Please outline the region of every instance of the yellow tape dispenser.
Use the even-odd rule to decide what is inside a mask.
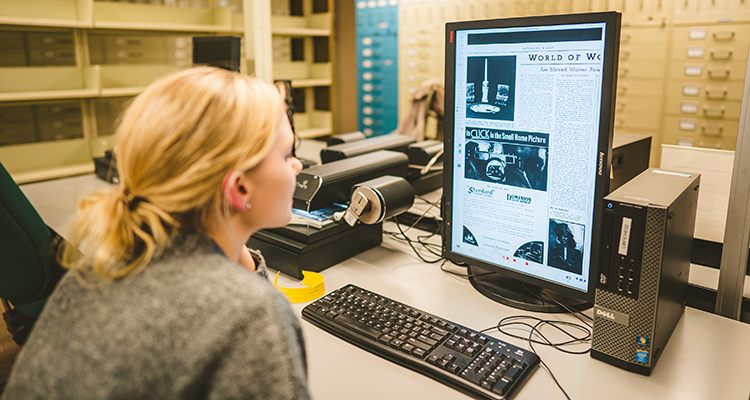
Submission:
[[[302,284],[308,287],[296,288],[292,288],[282,287],[278,285],[279,271],[277,273],[274,280],[274,286],[286,295],[290,302],[295,303],[303,303],[315,300],[325,294],[324,276],[318,273],[307,271],[302,271],[303,277]]]

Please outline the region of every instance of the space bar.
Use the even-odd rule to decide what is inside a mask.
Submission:
[[[360,333],[375,340],[381,335],[381,332],[373,328],[355,321],[348,317],[344,315],[340,315],[336,317],[333,321],[350,329]]]

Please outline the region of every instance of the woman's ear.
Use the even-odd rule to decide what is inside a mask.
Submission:
[[[249,209],[251,205],[248,203],[249,197],[249,192],[246,180],[243,172],[235,170],[228,173],[225,177],[222,184],[222,189],[225,199],[236,209],[242,211]]]

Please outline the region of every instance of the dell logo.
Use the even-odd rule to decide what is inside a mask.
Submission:
[[[605,311],[601,309],[596,309],[596,314],[597,316],[601,316],[607,318],[611,320],[615,320],[615,316],[610,312]]]
[[[604,318],[608,320],[625,326],[629,326],[629,315],[624,313],[605,308],[598,305],[594,305],[594,311],[595,317],[599,317]]]

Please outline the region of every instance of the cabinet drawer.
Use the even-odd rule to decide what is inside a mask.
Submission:
[[[615,111],[615,129],[622,129],[658,131],[660,127],[661,115],[661,98],[628,98],[622,97],[617,99]]]
[[[633,79],[623,79],[618,80],[617,91],[617,97],[634,97],[638,98],[647,97],[660,97],[662,94],[663,80],[659,79],[658,80],[650,79],[637,80]]]
[[[690,146],[734,151],[736,144],[736,138],[715,138],[699,137],[699,138],[688,136],[667,134],[662,137],[662,144],[675,145]]]
[[[623,28],[621,32],[621,39],[620,37],[621,46],[628,45],[645,44],[662,43],[666,43],[668,38],[668,29],[665,25],[664,27],[641,27],[643,28],[633,27]]]
[[[637,61],[629,61],[621,62],[618,67],[618,79],[635,78],[643,78],[660,79],[664,77],[665,65],[665,61],[650,61],[641,60]]]
[[[683,97],[671,97],[668,99],[667,114],[689,118],[694,118],[698,117],[710,119],[729,119],[738,120],[741,112],[741,102],[733,101],[726,101],[720,102],[692,99],[687,99]]]
[[[619,58],[620,62],[629,61],[639,61],[643,60],[650,61],[661,61],[667,59],[666,42],[662,43],[637,44],[629,45],[621,45],[619,52]]]
[[[743,82],[746,69],[746,61],[739,62],[735,61],[729,62],[681,62],[677,61],[672,63],[670,67],[670,78],[674,80],[708,81],[732,81]]]
[[[634,98],[625,96],[617,97],[615,110],[616,114],[624,113],[633,114],[633,113],[640,114],[652,113],[658,115],[661,113],[661,97],[649,98]]]
[[[670,98],[675,97],[683,97],[687,100],[696,99],[704,99],[712,101],[721,101],[725,100],[742,101],[743,91],[743,84],[739,82],[691,82],[673,81],[668,84],[668,90],[667,94]]]
[[[682,48],[673,47],[671,56],[674,61],[692,62],[694,63],[706,61],[715,62],[722,62],[733,61],[744,62],[747,58],[747,49],[742,49],[737,46],[727,45],[706,45],[701,44],[697,45],[693,45]]]
[[[685,118],[670,116],[666,116],[666,123],[665,134],[700,139],[725,139],[729,138],[736,139],[739,124],[739,120],[719,120],[704,118]]]
[[[653,112],[644,112],[624,111],[622,112],[616,112],[615,116],[614,127],[619,130],[623,129],[631,131],[639,131],[646,130],[655,132],[659,130],[661,114]]]
[[[19,144],[36,142],[37,140],[36,128],[33,120],[29,119],[29,120],[16,121],[0,123],[0,146],[3,146]]]
[[[750,25],[742,24],[733,24],[729,25],[703,26],[679,27],[675,27],[672,48],[672,57],[675,59],[687,58],[687,49],[704,46],[707,54],[711,49],[722,50],[732,50],[732,58],[736,60],[746,60],[748,53],[748,46],[750,46]]]

